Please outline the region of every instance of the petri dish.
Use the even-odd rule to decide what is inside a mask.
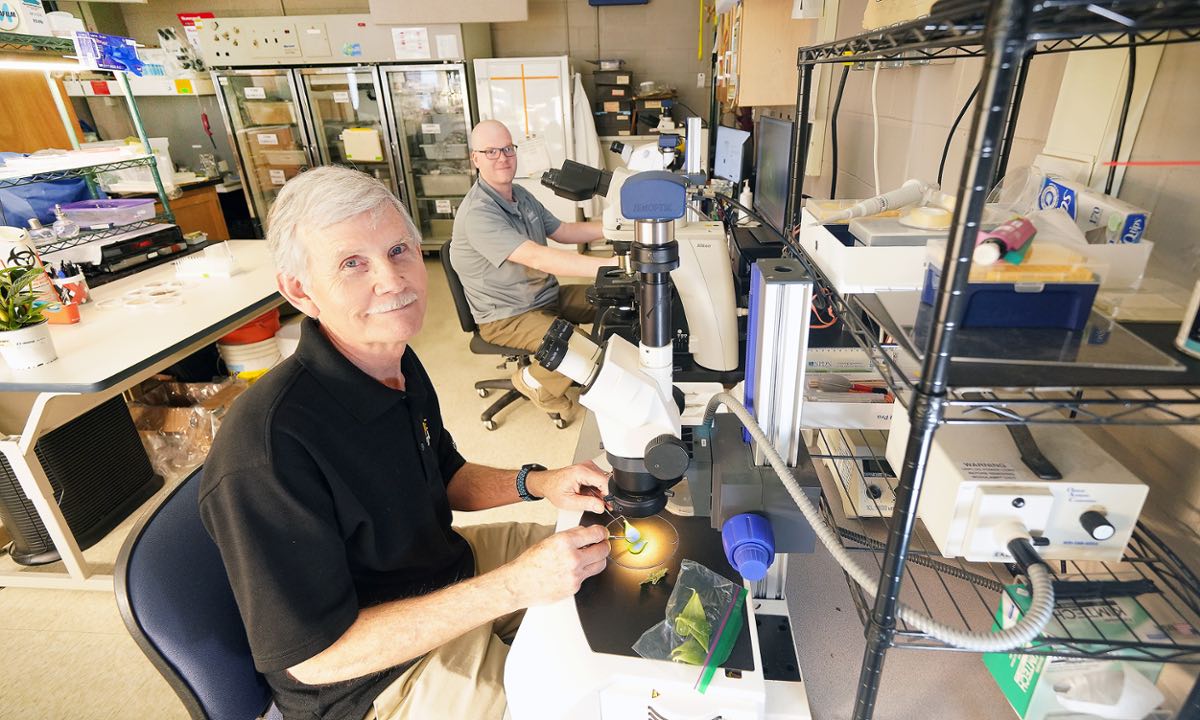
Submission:
[[[610,548],[609,559],[616,564],[627,569],[640,570],[649,570],[664,564],[672,559],[677,551],[679,543],[678,533],[674,526],[660,514],[644,518],[629,520],[640,533],[646,544],[640,553],[631,552],[630,544],[621,536],[609,540]],[[625,518],[621,516],[609,522],[606,527],[610,536],[624,535]]]

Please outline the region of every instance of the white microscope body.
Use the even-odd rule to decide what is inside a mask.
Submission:
[[[537,354],[538,362],[583,384],[580,402],[595,412],[603,446],[614,472],[609,497],[615,513],[637,518],[657,513],[665,503],[664,492],[680,479],[688,466],[686,450],[681,451],[679,408],[673,400],[669,333],[670,293],[663,277],[673,263],[672,218],[683,214],[683,181],[666,173],[648,173],[637,181],[651,199],[641,207],[633,256],[641,281],[640,300],[643,310],[638,347],[616,334],[599,347],[565,320],[555,321]],[[546,606],[530,608],[513,643],[504,671],[509,712],[514,720],[621,720],[640,717],[707,720],[717,716],[730,720],[808,720],[811,716],[803,683],[766,679],[753,603],[745,604],[754,668],[715,675],[705,694],[695,690],[699,667],[591,650],[574,597]],[[556,530],[561,531],[580,525],[581,512],[560,512]]]
[[[739,364],[736,304],[731,260],[727,249],[724,226],[719,222],[705,220],[689,222],[684,217],[675,221],[674,236],[679,245],[679,267],[670,274],[682,303],[689,330],[689,351],[697,364],[710,370],[725,372],[736,370]],[[633,241],[633,222],[621,215],[620,190],[626,180],[634,174],[626,169],[620,168],[613,171],[603,215],[604,236],[610,240]]]

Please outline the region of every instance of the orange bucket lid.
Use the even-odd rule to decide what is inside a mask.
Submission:
[[[273,337],[280,328],[279,310],[277,308],[269,311],[242,326],[219,339],[219,343],[227,345],[244,345],[262,341]]]

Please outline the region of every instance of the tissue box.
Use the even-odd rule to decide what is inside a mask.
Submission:
[[[1043,209],[1059,207],[1065,210],[1075,221],[1090,243],[1140,243],[1148,223],[1149,213],[1142,209],[1093,189],[1084,184],[1057,177],[1050,176],[1045,178],[1038,199],[1038,208]]]
[[[4,16],[0,18],[0,27],[4,32],[28,35],[49,36],[53,35],[51,27],[41,0],[15,0],[11,3],[6,3],[3,10]]]
[[[1084,674],[1111,669],[1116,665],[1125,665],[1144,676],[1150,685],[1156,681],[1163,665],[1157,662],[1131,662],[1123,660],[1100,660],[997,653],[985,653],[982,660],[1021,720],[1042,720],[1048,717],[1101,717],[1064,704],[1055,689],[1069,684],[1070,680]],[[1047,630],[1055,636],[1083,639],[1103,637],[1111,641],[1138,640],[1163,643],[1172,641],[1136,601],[1129,598],[1061,602]],[[1010,585],[1003,595],[992,630],[1013,626],[1030,603],[1027,591],[1021,586]],[[1162,695],[1158,694],[1158,703],[1162,703]]]

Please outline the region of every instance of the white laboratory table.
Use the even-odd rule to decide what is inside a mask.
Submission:
[[[811,555],[790,555],[785,589],[807,701],[813,720],[843,720],[852,716],[861,660],[865,648],[864,627],[857,614],[843,572],[828,552],[820,544]],[[924,720],[928,718],[954,718],[958,720],[1008,720],[1014,714],[978,654],[908,649],[891,651],[875,714],[880,720]],[[530,684],[553,687],[547,679],[570,668],[586,643],[571,599],[529,609],[513,643],[508,666],[537,663],[550,669],[548,673],[521,677],[518,672],[506,673],[505,683],[525,704],[509,702],[513,719],[555,717],[538,699],[540,695],[530,691]],[[589,460],[599,454],[600,440],[594,415],[589,411],[583,421],[573,462]],[[949,617],[954,611],[943,599],[929,599],[936,616]],[[560,527],[574,522],[563,523],[579,514],[560,513]],[[545,647],[552,647],[563,656],[545,657]],[[554,694],[547,688],[546,698]]]
[[[101,286],[91,293],[92,302],[81,306],[81,323],[67,326],[51,325],[51,334],[59,359],[36,369],[15,371],[0,363],[0,446],[22,488],[31,501],[62,558],[67,572],[26,571],[0,572],[0,586],[45,587],[112,591],[112,576],[96,574],[90,569],[53,496],[52,488],[34,451],[39,437],[77,417],[208,344],[253,317],[282,304],[266,242],[259,240],[227,241],[238,263],[238,272],[229,278],[186,279],[177,305],[137,309],[121,306],[110,310],[100,306],[107,299],[119,299],[128,292],[151,283],[176,279],[171,262]]]

